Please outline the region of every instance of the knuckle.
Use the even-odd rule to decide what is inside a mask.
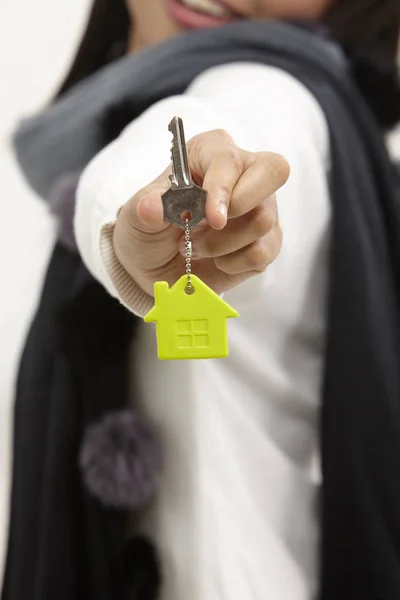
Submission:
[[[238,174],[242,174],[244,169],[243,162],[238,153],[233,146],[232,148],[230,148],[224,152],[224,157],[226,161],[229,166],[233,167]]]
[[[225,274],[229,274],[231,273],[230,264],[227,260],[225,256],[218,256],[213,259],[214,264],[218,270],[225,273]]]
[[[143,190],[135,195],[123,205],[120,209],[118,213],[118,219],[116,220],[125,221],[128,225],[133,225],[137,219],[136,218],[137,205],[140,199],[144,194]]]
[[[228,141],[232,143],[232,138],[228,132],[222,128],[217,128],[219,129],[215,129],[209,133],[216,136],[220,138],[221,139]]]
[[[200,241],[196,241],[193,247],[194,251],[193,253],[195,257],[204,258],[209,258],[214,256],[215,252],[215,248],[213,243],[211,239],[206,238]]]
[[[264,271],[269,263],[269,259],[267,250],[265,246],[261,241],[257,241],[250,245],[247,251],[246,261],[249,269],[250,270]]]
[[[227,259],[227,257],[215,257],[214,260],[214,264],[217,269],[223,274],[225,281],[228,285],[229,288],[232,285],[237,285],[238,281],[238,278],[242,278],[243,274],[241,273],[242,269],[238,268],[234,261]]]
[[[197,160],[201,154],[204,150],[205,141],[207,140],[207,133],[200,133],[191,138],[187,143],[186,147],[189,159],[193,159]]]
[[[194,136],[188,140],[187,145],[187,150],[192,150],[197,147],[201,146],[204,142],[214,141],[215,143],[215,138],[226,141],[232,144],[233,141],[229,133],[223,129],[216,129],[209,131],[200,133]]]
[[[198,150],[199,146],[201,143],[201,139],[203,134],[198,134],[187,141],[186,148],[187,146],[187,152],[189,157],[193,156],[194,153]]]
[[[274,154],[271,163],[274,170],[278,175],[280,186],[284,185],[287,181],[290,175],[290,167],[289,163],[286,158],[279,154]]]
[[[261,205],[254,210],[252,218],[252,225],[254,232],[257,237],[262,237],[267,233],[274,227],[276,219],[274,212],[272,211],[270,207]]]
[[[247,278],[247,275],[242,273],[228,273],[224,272],[224,278],[226,285],[227,288],[229,289],[238,285],[242,282]]]
[[[290,167],[289,163],[285,157],[280,154],[269,152],[264,153],[263,160],[267,163],[270,170],[276,175],[277,181],[277,185],[280,187],[284,185],[287,181],[289,177],[290,173]]]
[[[228,205],[230,200],[232,191],[230,186],[228,184],[224,183],[219,183],[216,187],[220,198],[224,198],[225,201]]]
[[[200,156],[206,152],[215,158],[222,157],[229,166],[233,166],[240,175],[244,169],[242,160],[239,155],[238,149],[234,143],[229,133],[222,129],[216,129],[211,131],[199,134],[191,138],[187,143],[188,156],[192,159]]]

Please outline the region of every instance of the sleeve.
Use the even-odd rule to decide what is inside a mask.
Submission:
[[[118,139],[102,150],[85,169],[78,186],[75,219],[75,234],[79,251],[87,267],[109,292],[137,315],[142,316],[153,306],[153,299],[139,288],[120,264],[113,250],[112,235],[118,210],[130,197],[160,174],[169,163],[170,134],[166,126],[174,115],[183,118],[187,140],[199,133],[221,127],[228,131],[238,145],[250,151],[271,151],[283,154],[291,163],[291,178],[278,194],[278,204],[284,236],[284,255],[290,258],[290,249],[299,244],[304,253],[310,252],[317,236],[321,236],[329,218],[329,197],[327,179],[329,156],[329,138],[326,123],[320,107],[307,89],[295,79],[279,69],[251,63],[236,63],[207,70],[193,82],[184,95],[171,97],[155,104],[127,127]],[[260,277],[265,285],[270,285],[280,265],[276,264]]]

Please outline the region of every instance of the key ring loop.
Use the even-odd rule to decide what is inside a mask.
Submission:
[[[192,244],[190,240],[190,231],[189,220],[190,219],[186,218],[185,223],[185,250],[186,268],[187,284],[185,288],[185,293],[191,296],[194,292],[194,288],[192,284],[191,277],[191,266],[192,248]]]

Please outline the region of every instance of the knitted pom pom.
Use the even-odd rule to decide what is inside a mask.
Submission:
[[[161,464],[161,456],[160,447],[153,431],[132,410],[126,410],[106,415],[100,422],[96,423],[89,428],[85,436],[81,451],[80,462],[84,482],[88,490],[103,504],[110,507],[122,509],[137,509],[149,500],[156,487]]]

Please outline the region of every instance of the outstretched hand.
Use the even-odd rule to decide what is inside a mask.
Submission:
[[[197,276],[219,294],[264,271],[275,259],[279,253],[282,241],[282,233],[279,223],[275,192],[286,183],[290,171],[288,163],[281,155],[268,152],[250,153],[236,146],[229,134],[222,130],[214,130],[194,137],[187,144],[189,166],[193,180],[207,191],[206,219],[191,232],[193,269]],[[132,197],[121,209],[115,226],[113,242],[116,254],[123,267],[145,292],[152,296],[154,283],[163,280],[172,285],[185,273],[184,244],[184,231],[164,221],[161,196],[170,186],[171,165],[159,177]]]

